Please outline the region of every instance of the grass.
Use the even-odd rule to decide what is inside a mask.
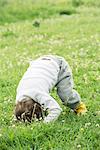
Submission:
[[[100,104],[99,87],[100,89],[99,81],[100,79],[99,74],[100,70],[99,66],[100,34],[100,2],[97,0],[66,0],[60,0],[56,1],[48,0],[41,1],[41,0],[34,1],[30,0],[21,1],[5,0],[1,0],[0,3],[0,150],[70,150],[100,150],[100,143],[99,145],[100,138]],[[56,54],[64,57],[69,63],[73,71],[74,79],[75,83],[75,87],[79,92],[88,109],[87,115],[79,117],[74,115],[68,108],[62,106],[61,102],[55,92],[54,90],[52,94],[57,100],[60,104],[63,109],[62,113],[58,120],[54,123],[47,125],[42,123],[34,122],[30,125],[29,124],[15,123],[12,119],[13,111],[15,103],[16,91],[18,83],[28,66],[28,62],[33,59],[45,54]],[[36,25],[37,22],[40,25]]]

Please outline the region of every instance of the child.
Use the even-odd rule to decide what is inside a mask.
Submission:
[[[58,103],[57,102],[54,98],[50,96],[50,93],[53,88],[53,87],[57,87],[57,93],[64,104],[69,107],[77,114],[86,112],[86,108],[84,104],[81,102],[80,97],[77,91],[73,89],[73,83],[72,72],[69,65],[68,64],[65,60],[64,58],[58,56],[48,55],[49,56],[45,56],[38,58],[38,59],[31,62],[29,67],[28,69],[22,78],[18,86],[17,91],[16,102],[15,115],[17,119],[21,120],[25,120],[26,119],[31,122],[31,121],[34,116],[34,113],[38,120],[41,116],[43,118],[42,112],[42,108],[43,108],[48,111],[48,115],[44,117],[44,122],[47,123],[51,122],[56,120],[60,114],[62,110]],[[33,105],[36,104],[36,106]]]

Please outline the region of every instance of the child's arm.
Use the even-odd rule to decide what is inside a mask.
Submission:
[[[44,118],[44,123],[47,123],[57,120],[57,119],[59,116],[61,112],[61,109],[51,109],[53,110],[49,110],[49,115],[48,113],[47,117]]]
[[[44,109],[47,109],[48,113],[48,114],[44,119],[44,123],[48,123],[56,120],[59,116],[62,110],[58,103],[54,100],[55,99],[50,96],[46,94],[47,95],[40,96],[42,97],[38,100],[41,100],[38,102],[42,105],[44,105]]]

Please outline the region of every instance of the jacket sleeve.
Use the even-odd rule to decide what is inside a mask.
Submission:
[[[61,112],[61,109],[52,109],[54,110],[49,110],[49,115],[48,113],[47,117],[45,117],[43,122],[46,123],[47,123],[57,120],[57,119],[59,116]]]
[[[44,119],[44,123],[47,123],[57,120],[57,119],[59,116],[62,110],[61,108],[54,98],[49,95],[46,95],[42,96],[39,103],[45,107],[43,108],[48,110],[48,114]]]

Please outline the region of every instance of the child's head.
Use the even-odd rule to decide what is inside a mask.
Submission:
[[[39,106],[41,105],[35,102],[35,101],[30,98],[26,98],[24,99],[16,104],[14,113],[16,117],[17,120],[24,121],[25,123],[26,119],[29,123],[30,122],[32,121],[32,118],[36,117],[38,119],[42,117],[43,120],[43,115],[41,106]]]

